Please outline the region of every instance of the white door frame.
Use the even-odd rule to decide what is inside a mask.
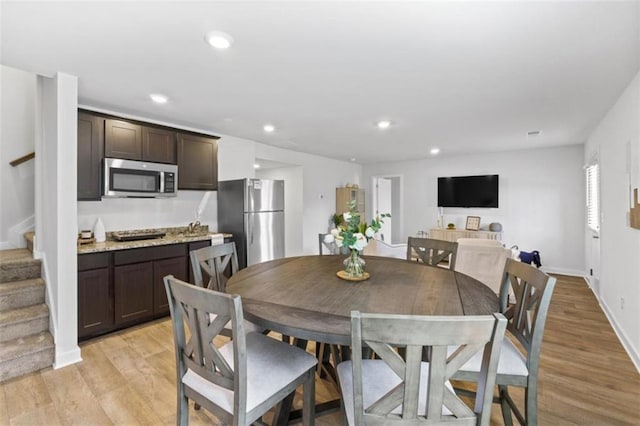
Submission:
[[[392,196],[392,210],[390,213],[392,214],[393,224],[392,239],[398,242],[405,242],[402,241],[404,233],[404,216],[403,212],[404,200],[404,179],[403,175],[393,174],[388,174],[386,175],[376,175],[371,177],[371,201],[370,210],[372,213],[371,217],[375,217],[375,213],[377,204],[377,198],[376,183],[377,179],[383,178],[392,180],[391,190],[392,194],[397,191],[397,197]],[[395,241],[385,241],[389,244],[393,244]],[[396,201],[394,204],[394,198]]]

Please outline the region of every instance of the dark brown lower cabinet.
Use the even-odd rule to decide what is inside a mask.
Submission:
[[[116,325],[136,320],[153,315],[153,262],[145,262],[141,263],[121,266],[115,266],[114,271],[115,303],[115,321]]]
[[[210,245],[210,240],[182,243],[78,255],[78,337],[82,340],[170,314],[163,279],[165,275],[172,275],[182,280],[192,282],[189,264],[189,251],[198,248]]]
[[[111,290],[108,267],[93,270],[78,271],[78,338],[108,330],[113,327],[114,323],[113,300],[113,293]]]
[[[153,284],[154,288],[153,303],[153,310],[154,314],[169,313],[169,306],[163,278],[167,275],[172,275],[176,278],[185,281],[187,280],[187,258],[183,257],[178,257],[176,258],[166,259],[153,262]]]

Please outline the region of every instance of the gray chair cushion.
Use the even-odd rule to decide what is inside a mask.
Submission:
[[[248,333],[246,337],[247,353],[247,410],[249,411],[253,409],[315,365],[317,361],[315,357],[299,348],[281,342],[258,333]],[[189,369],[181,381],[219,406],[229,413],[233,413],[234,396],[232,391],[218,386]],[[220,348],[220,352],[233,369],[233,346],[231,341]]]

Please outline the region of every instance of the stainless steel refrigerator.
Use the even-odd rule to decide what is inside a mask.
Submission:
[[[266,261],[284,257],[284,180],[248,179],[239,179],[241,180],[222,181],[218,183],[218,231],[232,233],[236,246],[240,268]]]

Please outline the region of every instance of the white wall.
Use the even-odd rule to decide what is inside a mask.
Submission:
[[[304,172],[302,166],[293,166],[291,167],[282,167],[265,170],[256,170],[256,177],[263,179],[275,179],[284,180],[285,200],[285,257],[298,256],[304,254],[302,241],[303,229],[303,204],[304,194],[303,190]]]
[[[348,183],[356,183],[361,184],[361,175],[362,167],[356,164],[297,152],[256,143],[255,154],[257,158],[295,165],[299,165],[302,169],[302,191],[303,197],[301,201],[302,207],[302,252],[308,254],[316,254],[318,250],[318,233],[325,232],[329,229],[331,216],[335,213],[335,189]],[[289,214],[285,210],[285,217]]]
[[[77,78],[59,72],[54,78],[38,77],[38,105],[37,116],[38,130],[36,134],[36,186],[35,190],[36,234],[34,253],[42,258],[47,286],[47,303],[50,310],[51,328],[55,341],[55,367],[58,368],[81,360],[77,339],[77,236],[76,232],[77,216],[76,200],[77,196],[77,170],[75,166],[77,155]]]
[[[509,247],[515,244],[525,251],[540,250],[544,269],[550,271],[583,275],[585,270],[584,255],[584,206],[583,145],[565,147],[461,156],[444,156],[411,161],[365,165],[363,174],[365,184],[371,185],[371,176],[394,175],[403,175],[404,204],[403,208],[404,240],[420,231],[436,227],[437,221],[437,176],[500,174],[499,208],[483,209],[444,208],[444,223],[454,222],[457,229],[464,229],[467,216],[481,216],[481,228],[486,228],[492,222],[500,222],[503,226],[503,242]],[[369,203],[367,210],[372,211]]]
[[[9,166],[9,162],[24,155],[34,151],[35,123],[36,78],[34,74],[0,65],[0,93],[2,93],[0,108],[0,207],[0,249],[6,248],[23,247],[27,244],[21,234],[25,229],[21,225],[26,219],[31,225],[31,218],[34,214],[34,165],[35,161],[29,161],[16,167]]]
[[[589,162],[594,154],[599,157],[601,180],[601,191],[600,266],[599,299],[625,346],[632,356],[639,369],[640,366],[640,230],[629,227],[629,175],[633,188],[640,188],[640,73],[639,73],[590,136],[585,146],[584,163]],[[590,243],[591,232],[584,232],[587,247]],[[627,158],[627,144],[631,155]]]

